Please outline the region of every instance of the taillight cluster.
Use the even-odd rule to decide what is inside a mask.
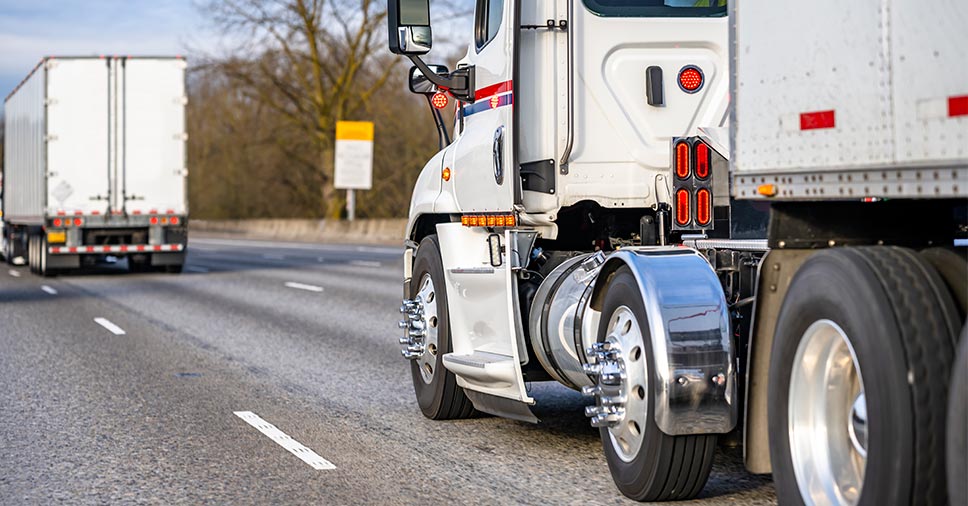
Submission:
[[[512,214],[471,214],[469,215],[462,215],[461,222],[463,226],[473,227],[477,226],[482,227],[514,227],[516,224],[516,217]]]
[[[673,229],[684,230],[712,229],[714,224],[712,186],[712,151],[708,145],[698,139],[675,139],[673,146],[673,165],[675,177],[673,210],[674,216]]]
[[[51,225],[56,228],[63,227],[78,226],[82,226],[84,222],[83,218],[56,218],[52,220]]]

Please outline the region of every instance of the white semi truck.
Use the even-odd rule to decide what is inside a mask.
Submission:
[[[430,419],[464,419],[477,411],[533,422],[528,382],[554,380],[595,398],[585,411],[600,434],[610,473],[622,494],[640,501],[695,498],[707,481],[717,441],[741,442],[749,471],[773,474],[781,504],[942,504],[964,500],[968,392],[965,315],[968,304],[965,248],[953,247],[968,231],[968,3],[952,1],[814,2],[633,0],[478,0],[469,51],[453,71],[420,60],[432,45],[429,0],[388,0],[389,50],[412,59],[411,89],[437,108],[458,100],[453,134],[436,113],[443,147],[421,171],[412,196],[404,257],[403,354],[410,362],[419,409]]]
[[[92,264],[102,257],[126,257],[131,270],[157,269],[180,273],[186,253],[188,216],[186,187],[185,60],[179,57],[45,57],[4,101],[5,128],[3,178],[4,257],[11,263],[26,260],[32,271],[44,275]]]

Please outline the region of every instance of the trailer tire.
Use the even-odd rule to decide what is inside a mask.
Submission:
[[[603,427],[599,429],[605,455],[614,483],[625,496],[638,501],[654,501],[685,500],[695,498],[706,484],[711,468],[717,439],[716,435],[697,435],[671,436],[662,432],[655,423],[655,398],[650,387],[644,389],[647,411],[642,419],[640,444],[631,459],[620,456],[609,427]],[[642,338],[642,355],[645,359],[646,381],[653,382],[655,368],[646,310],[636,279],[628,267],[622,266],[610,279],[605,292],[600,326],[597,338],[599,343],[606,340],[608,323],[616,312],[628,309],[635,316]]]
[[[422,413],[428,418],[436,420],[463,419],[475,416],[476,412],[473,405],[457,382],[457,377],[443,366],[442,356],[453,351],[449,323],[449,316],[443,267],[437,235],[429,235],[420,242],[413,262],[413,274],[408,297],[414,299],[421,291],[420,281],[426,277],[431,280],[434,292],[433,301],[436,305],[437,320],[436,327],[436,361],[431,370],[429,383],[425,381],[418,359],[411,362],[412,379],[417,400]]]
[[[38,253],[39,257],[39,264],[38,271],[41,276],[46,277],[54,276],[55,272],[48,267],[49,254],[47,250],[47,240],[45,235],[41,235],[39,239],[39,249]]]
[[[944,504],[946,493],[944,465],[945,446],[944,429],[949,374],[958,324],[957,311],[944,283],[929,263],[913,251],[897,247],[837,248],[812,255],[796,273],[780,310],[770,361],[768,405],[770,451],[778,500],[782,504],[836,503],[870,505],[901,503],[922,504]]]
[[[29,271],[36,274],[38,272],[37,245],[37,236],[31,233],[28,237],[28,261]]]
[[[954,505],[968,497],[968,438],[968,324],[962,330],[951,378],[947,423],[947,471],[949,504]]]
[[[946,284],[958,307],[962,320],[968,311],[968,263],[964,249],[958,251],[947,248],[935,247],[921,251],[920,255],[926,259],[936,270]]]

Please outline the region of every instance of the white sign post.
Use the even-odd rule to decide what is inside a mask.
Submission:
[[[338,121],[336,128],[334,189],[347,189],[347,202],[348,220],[352,221],[355,217],[355,199],[354,190],[369,190],[372,186],[372,170],[374,127],[372,122]]]

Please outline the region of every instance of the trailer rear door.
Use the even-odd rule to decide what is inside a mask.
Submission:
[[[186,213],[185,120],[185,61],[181,59],[146,59],[126,59],[120,79],[124,92],[121,119],[123,125],[121,169],[126,211]]]
[[[48,128],[47,135],[47,180],[46,208],[49,216],[61,211],[71,214],[78,213],[107,212],[110,185],[108,128],[109,120],[109,69],[105,59],[92,58],[78,59],[51,59],[47,63],[46,111]]]

